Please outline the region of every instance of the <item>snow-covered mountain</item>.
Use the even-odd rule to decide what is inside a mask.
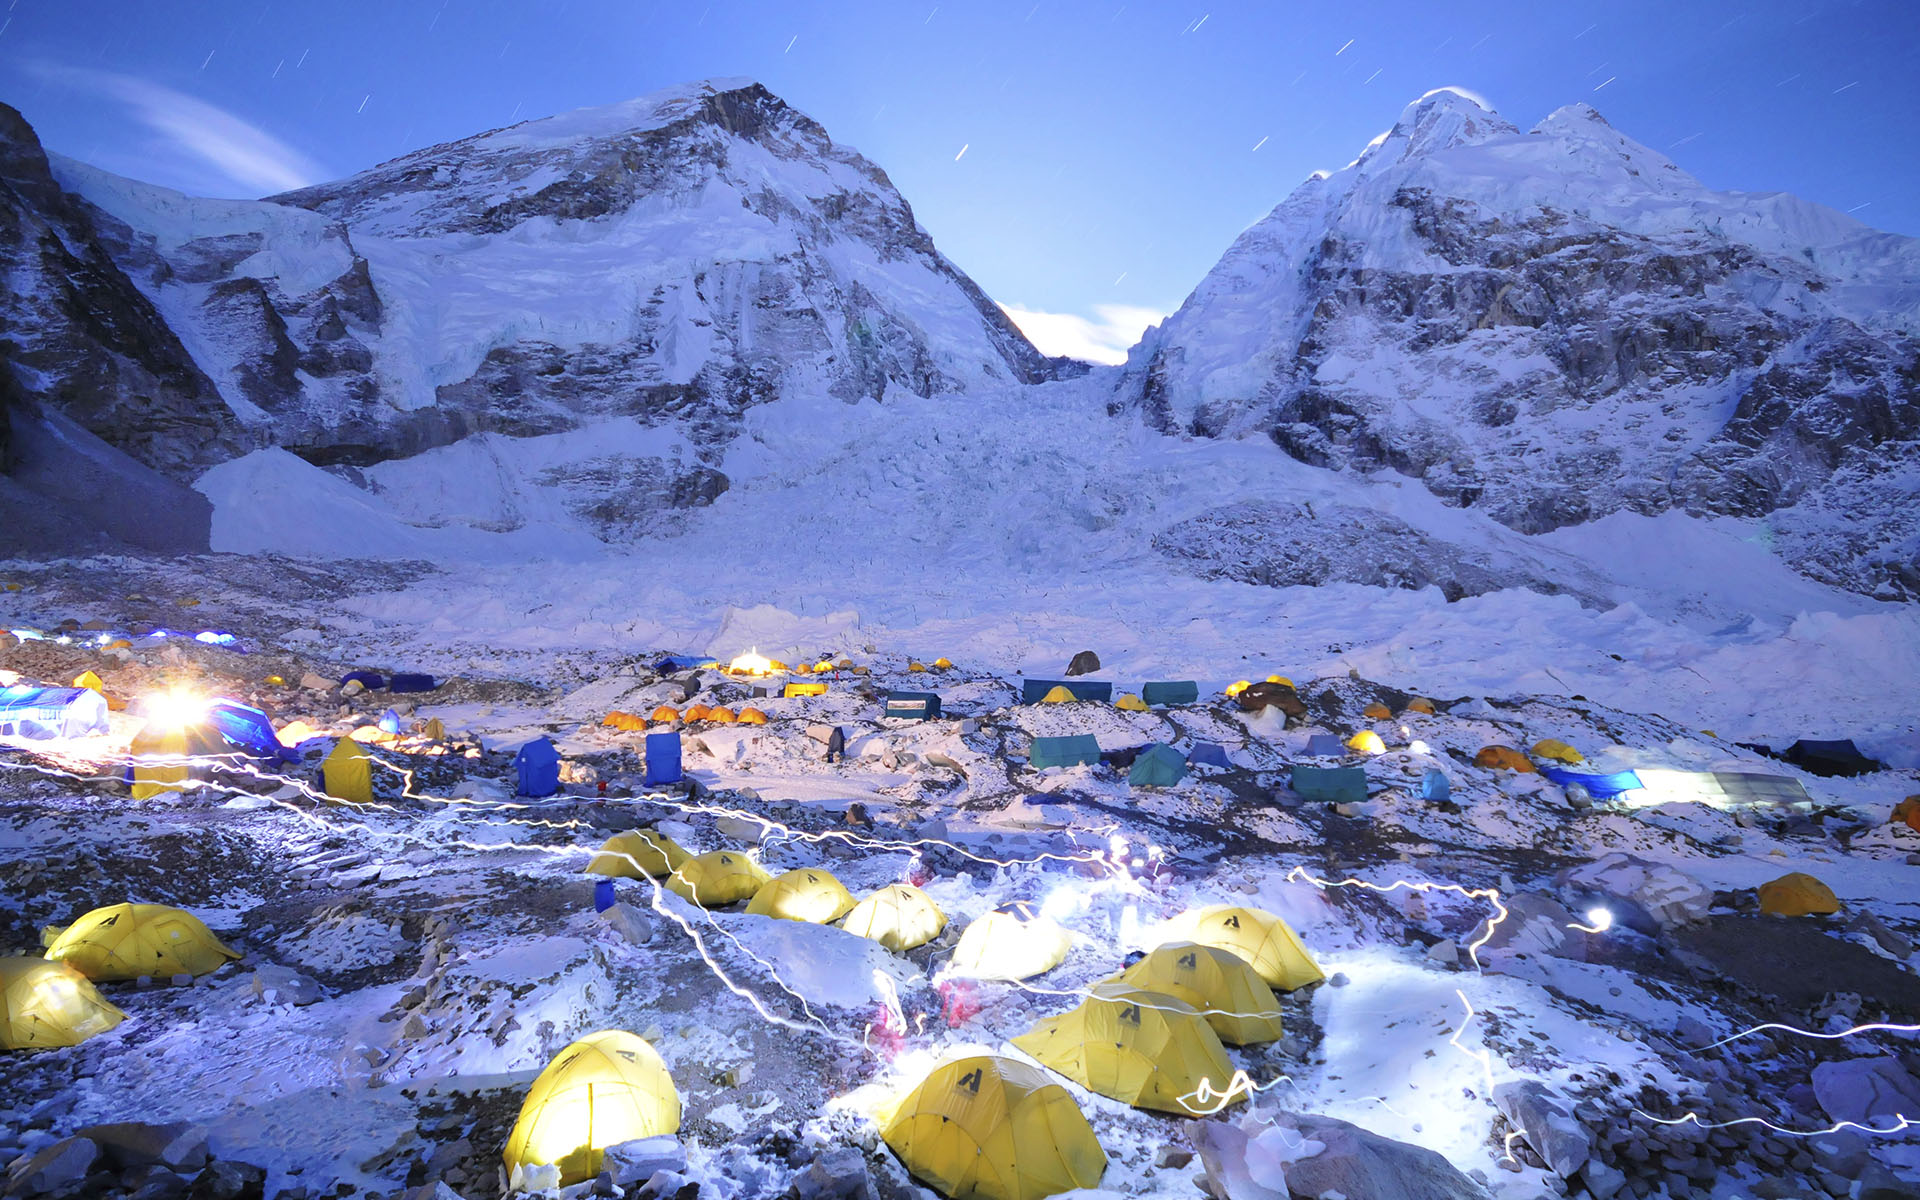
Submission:
[[[51,369],[11,354],[26,387],[146,463],[184,479],[248,451],[277,446],[319,466],[364,468],[486,433],[516,438],[609,428],[609,436],[576,438],[579,455],[546,465],[563,507],[610,535],[665,507],[704,503],[728,486],[712,465],[750,407],[790,394],[845,401],[908,392],[925,397],[1035,381],[1080,368],[1042,357],[979,288],[940,254],[883,172],[754,82],[710,81],[520,125],[416,152],[339,182],[250,203],[195,199],[43,154],[24,123],[10,113],[5,150],[14,175],[39,181],[9,196],[20,219],[65,230],[51,241],[85,246],[114,286],[106,306],[93,293],[68,303],[73,273],[64,259],[27,255],[33,281],[12,291],[20,328],[64,342],[71,352]],[[128,333],[101,355],[120,327],[65,329],[73,309],[130,313],[158,336]],[[495,503],[422,517],[510,528],[526,516]],[[75,379],[100,366],[120,364],[115,378]]]
[[[1479,509],[1519,532],[1539,533],[1625,510],[1764,517],[1757,534],[1813,578],[1880,595],[1920,595],[1920,241],[1880,233],[1834,211],[1779,193],[1712,192],[1663,156],[1625,138],[1585,104],[1560,109],[1526,134],[1466,96],[1442,89],[1421,98],[1344,170],[1313,177],[1238,240],[1180,309],[1132,351],[1120,401],[1166,432],[1212,437],[1264,435],[1303,463],[1411,476],[1448,504]],[[1216,517],[1222,526],[1260,522],[1228,504]]]

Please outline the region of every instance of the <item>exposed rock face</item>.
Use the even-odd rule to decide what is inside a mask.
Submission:
[[[880,400],[900,389],[924,396],[1050,379],[1065,369],[1037,352],[972,282],[941,256],[883,172],[756,83],[725,80],[669,90],[621,105],[566,114],[419,151],[351,178],[258,202],[201,201],[46,155],[16,112],[0,113],[0,253],[10,274],[0,352],[25,400],[45,402],[140,462],[183,479],[260,447],[280,446],[321,467],[364,470],[486,433],[522,438],[589,432],[614,422],[619,433],[552,459],[548,473],[574,489],[562,502],[601,536],[623,537],[656,514],[709,503],[728,486],[718,462],[751,408],[795,395]],[[633,432],[638,428],[685,451],[678,461]]]
[[[1409,107],[1391,132],[1342,172],[1312,179],[1239,240],[1175,315],[1134,349],[1119,404],[1138,408],[1156,428],[1202,437],[1265,433],[1290,456],[1318,466],[1402,472],[1453,506],[1476,506],[1519,532],[1542,532],[1622,510],[1767,517],[1777,551],[1807,575],[1861,591],[1919,596],[1920,519],[1912,503],[1920,467],[1920,242],[1875,232],[1833,211],[1783,196],[1712,193],[1658,154],[1625,140],[1584,104],[1560,110],[1527,135],[1465,98],[1441,91]]]

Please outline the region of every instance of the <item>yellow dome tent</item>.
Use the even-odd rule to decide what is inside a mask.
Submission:
[[[786,872],[763,885],[753,896],[746,911],[751,914],[818,924],[827,924],[839,919],[855,907],[854,897],[832,873],[816,868],[802,868]]]
[[[684,899],[703,907],[723,907],[750,898],[771,879],[768,873],[744,853],[733,851],[712,851],[687,860],[667,877],[667,888]]]
[[[953,667],[952,662],[944,656],[936,659],[932,665],[935,670],[947,670]]]
[[[1247,680],[1239,680],[1227,686],[1224,690],[1224,694],[1229,698],[1236,697],[1251,686],[1251,682]]]
[[[736,723],[738,719],[734,711],[726,706],[716,706],[709,710],[707,718],[709,722],[720,724],[727,724]]]
[[[683,717],[684,721],[689,724],[699,721],[709,720],[710,710],[708,706],[701,704],[693,704],[684,710]]]
[[[1235,906],[1214,906],[1185,913],[1171,924],[1178,939],[1231,952],[1251,964],[1264,982],[1277,990],[1290,991],[1324,980],[1325,976],[1297,935],[1281,917],[1261,909]]]
[[[924,664],[917,660],[913,660],[908,663],[907,668],[908,672],[925,672],[927,668]]]
[[[224,737],[210,725],[197,720],[184,724],[150,721],[133,739],[128,751],[134,760],[131,793],[134,799],[146,799],[165,792],[177,791],[195,778],[197,766],[193,759],[226,759],[235,753]]]
[[[1076,698],[1071,690],[1063,685],[1056,685],[1043,696],[1041,702],[1048,704],[1073,702]]]
[[[1133,694],[1123,694],[1115,703],[1116,708],[1127,711],[1140,712],[1150,711],[1149,707],[1140,696]]]
[[[1389,707],[1378,701],[1368,703],[1363,710],[1363,717],[1370,720],[1383,720],[1392,719],[1393,713]]]
[[[1265,682],[1284,685],[1288,687],[1294,687],[1293,681],[1288,677],[1278,674],[1274,674],[1267,676]]]
[[[323,763],[323,783],[326,794],[338,801],[353,804],[366,804],[372,802],[370,759],[364,747],[351,738],[341,738]]]
[[[106,699],[110,711],[124,711],[127,706],[124,701],[107,693],[104,682],[92,669],[83,672],[72,681],[72,687],[94,691]]]
[[[0,1050],[72,1047],[123,1022],[126,1014],[104,998],[86,977],[67,964],[26,957],[0,958]]]
[[[1535,743],[1532,748],[1533,757],[1550,759],[1571,765],[1583,762],[1585,757],[1570,745],[1557,739],[1545,739]]]
[[[1535,765],[1516,749],[1501,745],[1492,745],[1481,748],[1474,757],[1475,765],[1486,769],[1508,770],[1520,773],[1538,773]]]
[[[662,723],[680,720],[680,713],[673,707],[666,705],[659,705],[650,714],[649,721]]]
[[[882,1137],[911,1174],[952,1200],[1038,1200],[1058,1193],[1098,1185],[1107,1159],[1088,1123],[1067,1090],[1033,1066],[1000,1056],[973,1056],[939,1065],[893,1106],[881,1122]]]
[[[1345,745],[1355,752],[1372,755],[1385,754],[1386,747],[1380,736],[1374,730],[1362,729],[1346,740]]]
[[[166,980],[177,974],[203,975],[241,956],[223,945],[199,919],[181,909],[163,905],[120,903],[91,910],[55,936],[44,953],[47,960],[66,962],[93,981],[133,980],[142,977]]]
[[[681,1119],[681,1102],[668,1069],[655,1049],[640,1037],[618,1030],[597,1032],[577,1040],[562,1050],[532,1083],[503,1155],[510,1176],[526,1165],[558,1164],[562,1187],[583,1182],[600,1174],[605,1148],[632,1140],[678,1133]]]
[[[1434,704],[1430,699],[1422,697],[1411,700],[1407,705],[1405,711],[1411,713],[1416,713],[1428,715],[1434,715],[1436,711]]]
[[[947,919],[934,902],[923,890],[908,884],[894,884],[880,890],[860,901],[844,918],[842,929],[878,942],[887,949],[897,953],[917,947],[937,937],[947,925]]]
[[[1012,1043],[1043,1064],[1095,1092],[1132,1106],[1192,1117],[1209,1115],[1231,1102],[1235,1072],[1216,1033],[1193,1007],[1174,996],[1112,984],[1097,985],[1075,1010],[1038,1021],[1029,1033],[1012,1038]]]
[[[744,707],[738,713],[738,723],[742,724],[763,725],[767,723],[766,714],[757,708],[751,707]]]
[[[1243,1045],[1276,1040],[1282,1036],[1282,1013],[1273,992],[1245,959],[1230,951],[1191,942],[1175,942],[1159,946],[1114,979],[1144,990],[1169,993],[1198,1009],[1224,1042]]]
[[[655,830],[636,829],[613,835],[596,852],[585,869],[587,873],[623,878],[666,877],[689,861],[691,855],[669,837]]]
[[[948,970],[955,976],[985,980],[1017,981],[1045,973],[1062,963],[1071,947],[1070,937],[1056,922],[1023,902],[1013,902],[980,916],[967,926],[953,952]]]
[[[1785,916],[1827,915],[1837,912],[1841,905],[1830,888],[1814,876],[1801,872],[1793,872],[1761,885],[1758,890],[1761,911],[1766,914]]]

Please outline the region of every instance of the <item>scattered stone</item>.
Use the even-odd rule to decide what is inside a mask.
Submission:
[[[1428,948],[1427,957],[1434,962],[1444,965],[1455,965],[1459,959],[1459,949],[1456,943],[1449,939],[1443,939]]]
[[[1321,1145],[1317,1152],[1292,1159],[1285,1167],[1285,1182],[1295,1195],[1320,1197],[1334,1192],[1346,1197],[1418,1197],[1422,1200],[1487,1200],[1487,1192],[1435,1151],[1377,1135],[1329,1116],[1276,1114],[1272,1133],[1291,1128],[1295,1145],[1301,1139]]]
[[[1920,1113],[1920,1080],[1909,1073],[1899,1060],[1890,1055],[1820,1063],[1813,1068],[1812,1084],[1820,1106],[1834,1122],[1879,1123],[1898,1115]]]
[[[1581,1172],[1582,1179],[1592,1200],[1611,1200],[1628,1182],[1626,1174],[1617,1168],[1597,1159],[1590,1159]]]
[[[633,945],[644,945],[651,940],[654,930],[652,921],[640,910],[622,901],[616,901],[612,906],[598,914],[601,920]]]
[[[443,1181],[436,1181],[401,1193],[400,1200],[465,1200],[460,1194]]]
[[[797,1200],[875,1200],[877,1194],[869,1172],[866,1157],[860,1150],[849,1146],[826,1150],[795,1178],[791,1193]]]
[[[1187,1167],[1192,1161],[1194,1157],[1193,1151],[1163,1143],[1158,1149],[1154,1160],[1156,1167],[1166,1169],[1181,1169]]]
[[[196,1200],[240,1200],[244,1196],[260,1196],[266,1176],[265,1171],[250,1164],[229,1160],[217,1160],[210,1163],[193,1181],[192,1192]]]
[[[1851,933],[1863,933],[1870,937],[1879,947],[1893,957],[1903,961],[1913,954],[1913,944],[1911,940],[1890,928],[1871,912],[1860,912],[1847,923],[1846,930]]]
[[[299,685],[305,690],[324,693],[332,690],[334,686],[334,681],[312,672],[308,672],[303,675]]]
[[[716,1082],[722,1086],[736,1088],[743,1086],[751,1081],[754,1075],[754,1069],[752,1061],[746,1061],[720,1072],[716,1077]]]
[[[100,1155],[98,1146],[86,1137],[69,1137],[42,1149],[13,1174],[6,1193],[10,1197],[29,1197],[72,1188],[86,1178]]]
[[[1712,905],[1713,890],[1670,865],[1650,861],[1622,853],[1612,853],[1595,862],[1564,870],[1556,876],[1556,885],[1578,897],[1606,896],[1616,921],[1649,935],[1706,918]]]
[[[1562,1179],[1570,1178],[1587,1163],[1593,1149],[1589,1133],[1572,1114],[1570,1104],[1539,1080],[1522,1080],[1497,1085],[1492,1093],[1495,1104],[1554,1173]]]
[[[158,1164],[171,1171],[190,1175],[200,1170],[208,1161],[207,1145],[208,1133],[204,1127],[187,1122],[160,1125],[135,1122],[93,1125],[76,1132],[96,1144],[107,1164],[123,1169]]]
[[[313,979],[291,968],[274,964],[264,964],[253,971],[252,988],[255,995],[268,1003],[283,1003],[301,1006],[313,1004],[322,998],[321,986]]]
[[[360,679],[350,679],[340,690],[344,696],[352,696],[360,694],[367,690],[365,685]]]
[[[1348,985],[1350,981],[1348,976],[1343,972],[1336,971],[1333,975],[1328,978],[1327,983],[1329,987],[1343,987]]]
[[[1101,669],[1101,663],[1097,655],[1092,650],[1084,650],[1074,655],[1067,668],[1065,674],[1069,677],[1075,677],[1094,673]]]
[[[1238,1125],[1225,1122],[1196,1123],[1193,1138],[1204,1172],[1204,1186],[1213,1200],[1288,1200],[1289,1190],[1284,1168],[1255,1171],[1258,1163],[1250,1161],[1251,1138]]]
[[[1869,1162],[1860,1173],[1853,1195],[1854,1200],[1920,1200],[1920,1184],[1901,1178],[1877,1162]]]
[[[715,823],[716,830],[722,835],[743,843],[756,844],[760,842],[768,828],[765,822],[755,819],[730,816],[719,817]]]

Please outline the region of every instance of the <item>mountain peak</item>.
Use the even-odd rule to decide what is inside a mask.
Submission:
[[[1384,156],[1389,162],[1410,155],[1421,155],[1462,145],[1476,144],[1497,136],[1516,133],[1517,129],[1499,115],[1482,99],[1461,89],[1443,86],[1428,92],[1407,106],[1389,131],[1370,145],[1362,159]]]

